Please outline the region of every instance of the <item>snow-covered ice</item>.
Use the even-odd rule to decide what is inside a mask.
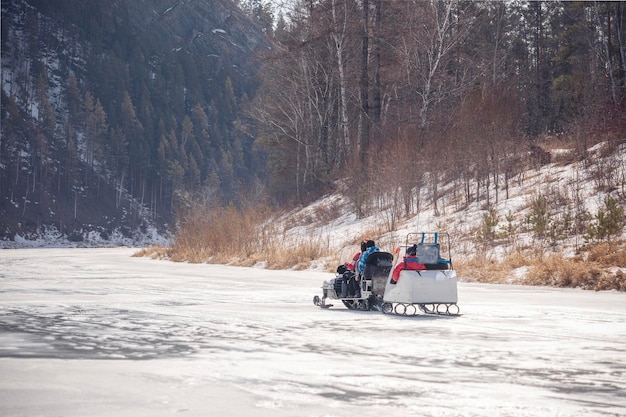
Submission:
[[[321,283],[334,275],[317,271],[283,271],[161,261],[132,257],[134,248],[81,249],[61,248],[0,250],[0,416],[212,416],[354,416],[538,416],[613,416],[626,415],[626,293],[459,283],[460,317],[399,317],[373,312],[350,311],[339,305],[325,311],[312,305],[313,295],[321,295]]]

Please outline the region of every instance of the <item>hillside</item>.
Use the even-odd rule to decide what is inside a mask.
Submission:
[[[147,251],[176,261],[213,262],[274,268],[334,270],[341,263],[351,258],[363,238],[374,239],[382,250],[393,252],[396,247],[407,242],[407,234],[423,231],[447,232],[450,236],[452,257],[461,280],[500,283],[512,283],[626,291],[626,140],[616,146],[599,143],[590,148],[586,161],[572,160],[571,148],[554,146],[547,152],[553,156],[553,162],[521,172],[510,180],[507,196],[502,182],[485,193],[483,198],[465,207],[460,196],[461,190],[453,182],[440,186],[437,204],[433,204],[429,187],[407,189],[401,196],[391,186],[388,192],[370,196],[371,211],[360,218],[341,181],[335,191],[307,205],[272,216],[257,226],[247,228],[238,216],[226,217],[238,227],[229,229],[227,245],[219,239],[221,235],[215,223],[211,229],[192,215],[186,220],[194,227],[180,229],[171,249]],[[415,212],[402,212],[406,195],[419,210]],[[191,240],[196,245],[192,248],[187,244]]]
[[[597,213],[603,208],[607,197],[613,195],[623,208],[626,204],[626,140],[612,148],[606,143],[600,143],[589,149],[589,160],[572,162],[568,156],[570,149],[556,148],[549,151],[556,161],[521,172],[512,179],[507,198],[502,183],[485,190],[482,198],[465,207],[459,196],[460,192],[452,182],[440,187],[436,213],[428,186],[410,189],[409,195],[420,208],[418,212],[406,213],[399,207],[404,196],[387,195],[385,199],[374,203],[376,207],[368,216],[357,218],[352,202],[340,192],[327,195],[309,205],[287,212],[278,219],[285,236],[291,242],[302,242],[312,239],[327,243],[330,251],[340,251],[345,246],[355,245],[366,235],[376,237],[382,247],[391,248],[404,243],[408,232],[445,230],[452,234],[454,251],[458,256],[467,257],[481,251],[488,257],[505,256],[505,246],[526,247],[536,244],[545,250],[559,251],[571,256],[585,244],[583,233],[563,233],[559,239],[549,233],[550,227],[562,222],[566,214],[578,211],[580,219],[588,225],[592,224]],[[543,239],[535,235],[532,224],[526,225],[533,212],[533,203],[542,199],[546,201],[546,221]],[[498,218],[492,225],[493,236],[485,236],[484,228],[485,215]],[[622,230],[614,239],[626,236],[626,230]],[[508,223],[512,226],[511,233],[507,234]],[[487,201],[487,193],[491,193],[491,201]],[[477,184],[472,182],[471,187],[476,190]],[[494,197],[498,188],[499,198]]]

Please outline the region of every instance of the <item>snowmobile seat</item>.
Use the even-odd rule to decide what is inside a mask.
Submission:
[[[374,295],[381,296],[384,294],[385,283],[392,267],[393,255],[387,252],[373,252],[368,256],[363,273],[364,281],[362,284],[364,289],[370,289]]]
[[[392,267],[393,255],[387,252],[373,252],[368,256],[363,273],[364,280],[371,281],[370,283],[373,294],[383,296],[385,283]]]
[[[367,257],[366,261],[366,265],[372,265],[384,268],[392,266],[393,256],[391,253],[385,252],[373,252]]]
[[[444,260],[440,260],[442,261],[434,264],[424,264],[427,270],[446,270],[450,268],[449,263],[449,261]]]

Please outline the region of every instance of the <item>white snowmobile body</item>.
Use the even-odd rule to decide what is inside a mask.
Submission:
[[[387,280],[384,294],[383,301],[391,303],[424,304],[453,304],[458,302],[457,283],[456,272],[453,270],[444,271],[432,270],[414,271],[404,270],[400,272],[398,281],[395,285],[390,283],[391,277]]]

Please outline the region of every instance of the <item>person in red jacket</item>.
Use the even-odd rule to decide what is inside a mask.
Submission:
[[[346,268],[351,271],[355,271],[356,265],[361,255],[366,249],[366,239],[361,242],[360,252],[358,252],[354,255],[352,260],[349,262],[345,264]]]
[[[392,273],[392,278],[390,282],[392,284],[397,284],[401,270],[426,270],[425,265],[418,262],[416,255],[417,245],[414,245],[408,248],[402,262],[399,262],[394,269]]]

